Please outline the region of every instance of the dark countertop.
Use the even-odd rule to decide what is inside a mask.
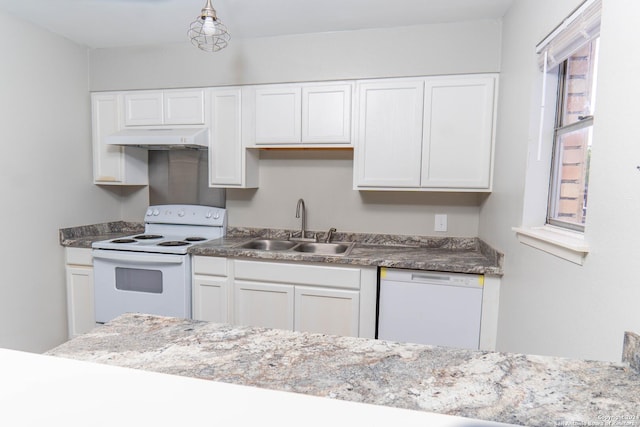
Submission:
[[[120,221],[115,221],[106,223],[87,225],[61,229],[59,231],[59,239],[61,245],[67,247],[90,248],[93,242],[102,240],[113,239],[127,235],[142,233],[144,230],[144,224],[140,223]]]
[[[439,271],[494,275],[501,276],[503,255],[476,238],[437,237],[355,233],[335,233],[332,242],[357,242],[349,254],[345,256],[322,255],[289,251],[267,251],[239,248],[238,245],[256,238],[287,239],[291,230],[242,228],[229,227],[227,237],[202,244],[194,244],[188,251],[194,255],[245,258],[305,262],[313,262]],[[60,230],[60,241],[63,246],[72,247],[90,248],[92,242],[138,233],[145,229],[142,223],[115,222],[70,228]],[[325,236],[319,233],[320,241]]]
[[[464,350],[414,344],[402,344],[378,340],[235,326],[147,315],[127,314],[49,351],[49,355],[184,376],[367,403],[508,423],[535,426],[588,425],[640,425],[640,375],[627,361],[638,359],[638,336],[630,333],[625,341],[625,363],[610,363],[518,354]]]

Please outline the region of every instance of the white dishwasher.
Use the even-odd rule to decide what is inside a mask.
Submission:
[[[479,349],[483,291],[483,276],[479,275],[381,268],[380,277],[378,315],[378,339],[444,346],[456,348]]]

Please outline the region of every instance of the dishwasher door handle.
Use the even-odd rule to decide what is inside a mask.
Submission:
[[[413,282],[425,282],[437,284],[438,283],[447,284],[450,282],[450,278],[446,276],[434,275],[423,273],[413,273],[410,280]]]
[[[408,282],[412,283],[447,286],[473,288],[482,288],[484,284],[484,277],[481,275],[471,275],[469,277],[462,279],[446,275],[437,275],[426,273],[412,273]]]

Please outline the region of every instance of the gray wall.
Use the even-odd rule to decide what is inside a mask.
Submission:
[[[229,47],[213,54],[201,51],[188,44],[167,45],[154,47],[103,49],[92,50],[90,54],[90,87],[91,91],[211,86],[264,83],[344,79],[376,77],[489,72],[499,71],[501,21],[477,21],[471,22],[405,27],[401,28],[353,31],[272,37],[231,41]]]
[[[119,190],[107,191],[92,185],[91,127],[88,85],[88,51],[57,36],[0,12],[0,50],[3,56],[0,71],[0,142],[2,149],[0,160],[0,192],[3,202],[0,212],[4,243],[0,249],[0,347],[40,352],[55,346],[67,339],[64,260],[62,247],[58,244],[58,228],[121,218],[122,199]]]
[[[635,168],[640,162],[640,148],[634,127],[630,126],[640,114],[640,106],[635,95],[640,67],[640,36],[637,23],[640,19],[640,3],[630,0],[604,0],[600,62],[589,195],[589,209],[585,236],[591,250],[582,267],[519,243],[510,227],[520,225],[523,215],[523,195],[528,144],[535,140],[539,113],[539,96],[534,89],[539,86],[539,76],[533,52],[536,44],[579,4],[580,0],[523,0],[514,3],[504,20],[500,95],[499,104],[494,192],[481,206],[479,236],[505,253],[505,272],[501,294],[498,345],[501,350],[592,359],[620,361],[624,330],[640,331],[638,304],[640,297],[636,266],[640,253],[637,239],[640,234],[640,175]]]
[[[90,56],[90,87],[92,91],[207,86],[401,76],[488,72],[499,72],[501,23],[497,21],[478,21],[389,29],[313,34],[232,41],[227,49],[213,54],[202,52],[187,44],[140,48],[92,50]],[[343,231],[384,232],[406,234],[434,234],[434,215],[440,213],[448,214],[449,231],[440,235],[474,236],[478,235],[478,219],[481,196],[458,194],[359,192],[352,189],[352,154],[339,151],[262,151],[260,163],[260,188],[256,190],[229,190],[226,195],[230,226],[298,227],[299,221],[294,218],[296,200],[303,196],[308,208],[308,228],[323,230],[333,226]],[[126,204],[132,212],[140,208],[140,199]]]

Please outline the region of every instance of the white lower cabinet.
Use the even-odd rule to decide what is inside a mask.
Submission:
[[[359,336],[359,320],[360,292],[355,290],[331,289],[317,287],[295,286],[295,304],[294,329],[300,331],[347,336]]]
[[[276,262],[194,256],[193,314],[195,319],[202,320],[225,321],[223,315],[226,306],[226,321],[233,324],[312,332],[348,336],[375,337],[377,267],[367,267],[341,266],[319,263]]]
[[[66,248],[65,253],[66,263],[65,267],[66,275],[67,308],[68,328],[68,335],[70,339],[80,335],[89,331],[95,327],[94,302],[94,288],[91,249],[77,248]]]
[[[234,284],[235,312],[235,324],[293,330],[294,326],[294,286],[287,284],[253,282],[236,280]]]
[[[229,261],[225,258],[193,256],[193,261],[192,306],[192,317],[197,320],[210,321],[220,323],[230,323],[231,286],[228,274],[228,265]]]

